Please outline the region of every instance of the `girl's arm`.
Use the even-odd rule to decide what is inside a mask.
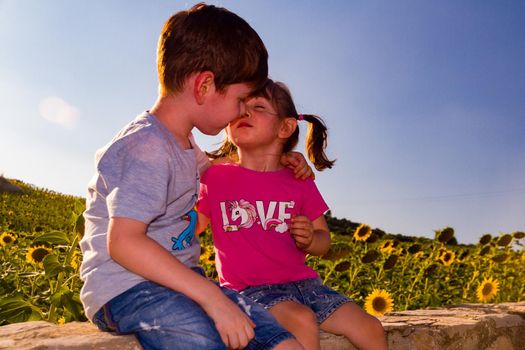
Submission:
[[[296,216],[291,219],[290,231],[297,247],[304,252],[316,256],[324,255],[330,249],[331,240],[328,226],[324,217],[324,215],[322,215],[312,222],[305,216]]]

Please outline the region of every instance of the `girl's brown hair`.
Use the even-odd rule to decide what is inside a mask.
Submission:
[[[335,160],[329,160],[325,153],[327,145],[327,130],[326,126],[321,118],[312,114],[298,114],[290,92],[286,85],[281,82],[275,82],[268,78],[263,87],[253,93],[250,97],[262,97],[270,101],[280,118],[286,118],[288,117],[305,120],[309,123],[306,138],[306,149],[308,157],[317,170],[321,171],[334,166]],[[218,150],[208,153],[208,156],[215,159],[224,157],[235,158],[237,154],[237,148],[227,137]],[[298,126],[291,136],[286,141],[283,147],[283,153],[293,150],[297,144],[299,139],[299,128]]]

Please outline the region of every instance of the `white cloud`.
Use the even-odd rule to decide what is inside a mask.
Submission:
[[[39,111],[42,117],[48,121],[52,123],[57,124],[63,127],[70,129],[74,127],[78,118],[79,114],[79,110],[75,107],[71,105],[59,97],[51,96],[52,97],[47,97],[41,100],[39,104]]]
[[[282,222],[282,223],[278,225],[275,227],[275,231],[280,233],[284,233],[288,231],[288,227],[286,223],[284,222]]]

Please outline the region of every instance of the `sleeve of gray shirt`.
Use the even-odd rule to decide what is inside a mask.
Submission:
[[[163,141],[153,134],[143,133],[143,134],[124,138],[115,143],[106,153],[99,163],[99,172],[104,180],[108,191],[107,202],[109,217],[124,217],[134,219],[149,224],[157,217],[165,213],[167,204],[167,190],[170,179],[175,174],[170,174],[169,159]]]

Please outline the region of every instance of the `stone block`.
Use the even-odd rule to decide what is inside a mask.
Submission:
[[[440,309],[416,310],[390,313],[380,318],[386,331],[389,350],[435,350],[439,349],[456,350],[476,350],[480,349],[497,350],[525,350],[525,302],[518,303],[492,304],[467,304]],[[0,328],[0,349],[33,350],[51,349],[56,350],[97,350],[102,349],[137,350],[142,349],[133,335],[123,336],[102,332],[90,323],[74,322],[63,325],[56,325],[42,321],[6,325]],[[321,350],[357,350],[345,338],[321,332]]]

